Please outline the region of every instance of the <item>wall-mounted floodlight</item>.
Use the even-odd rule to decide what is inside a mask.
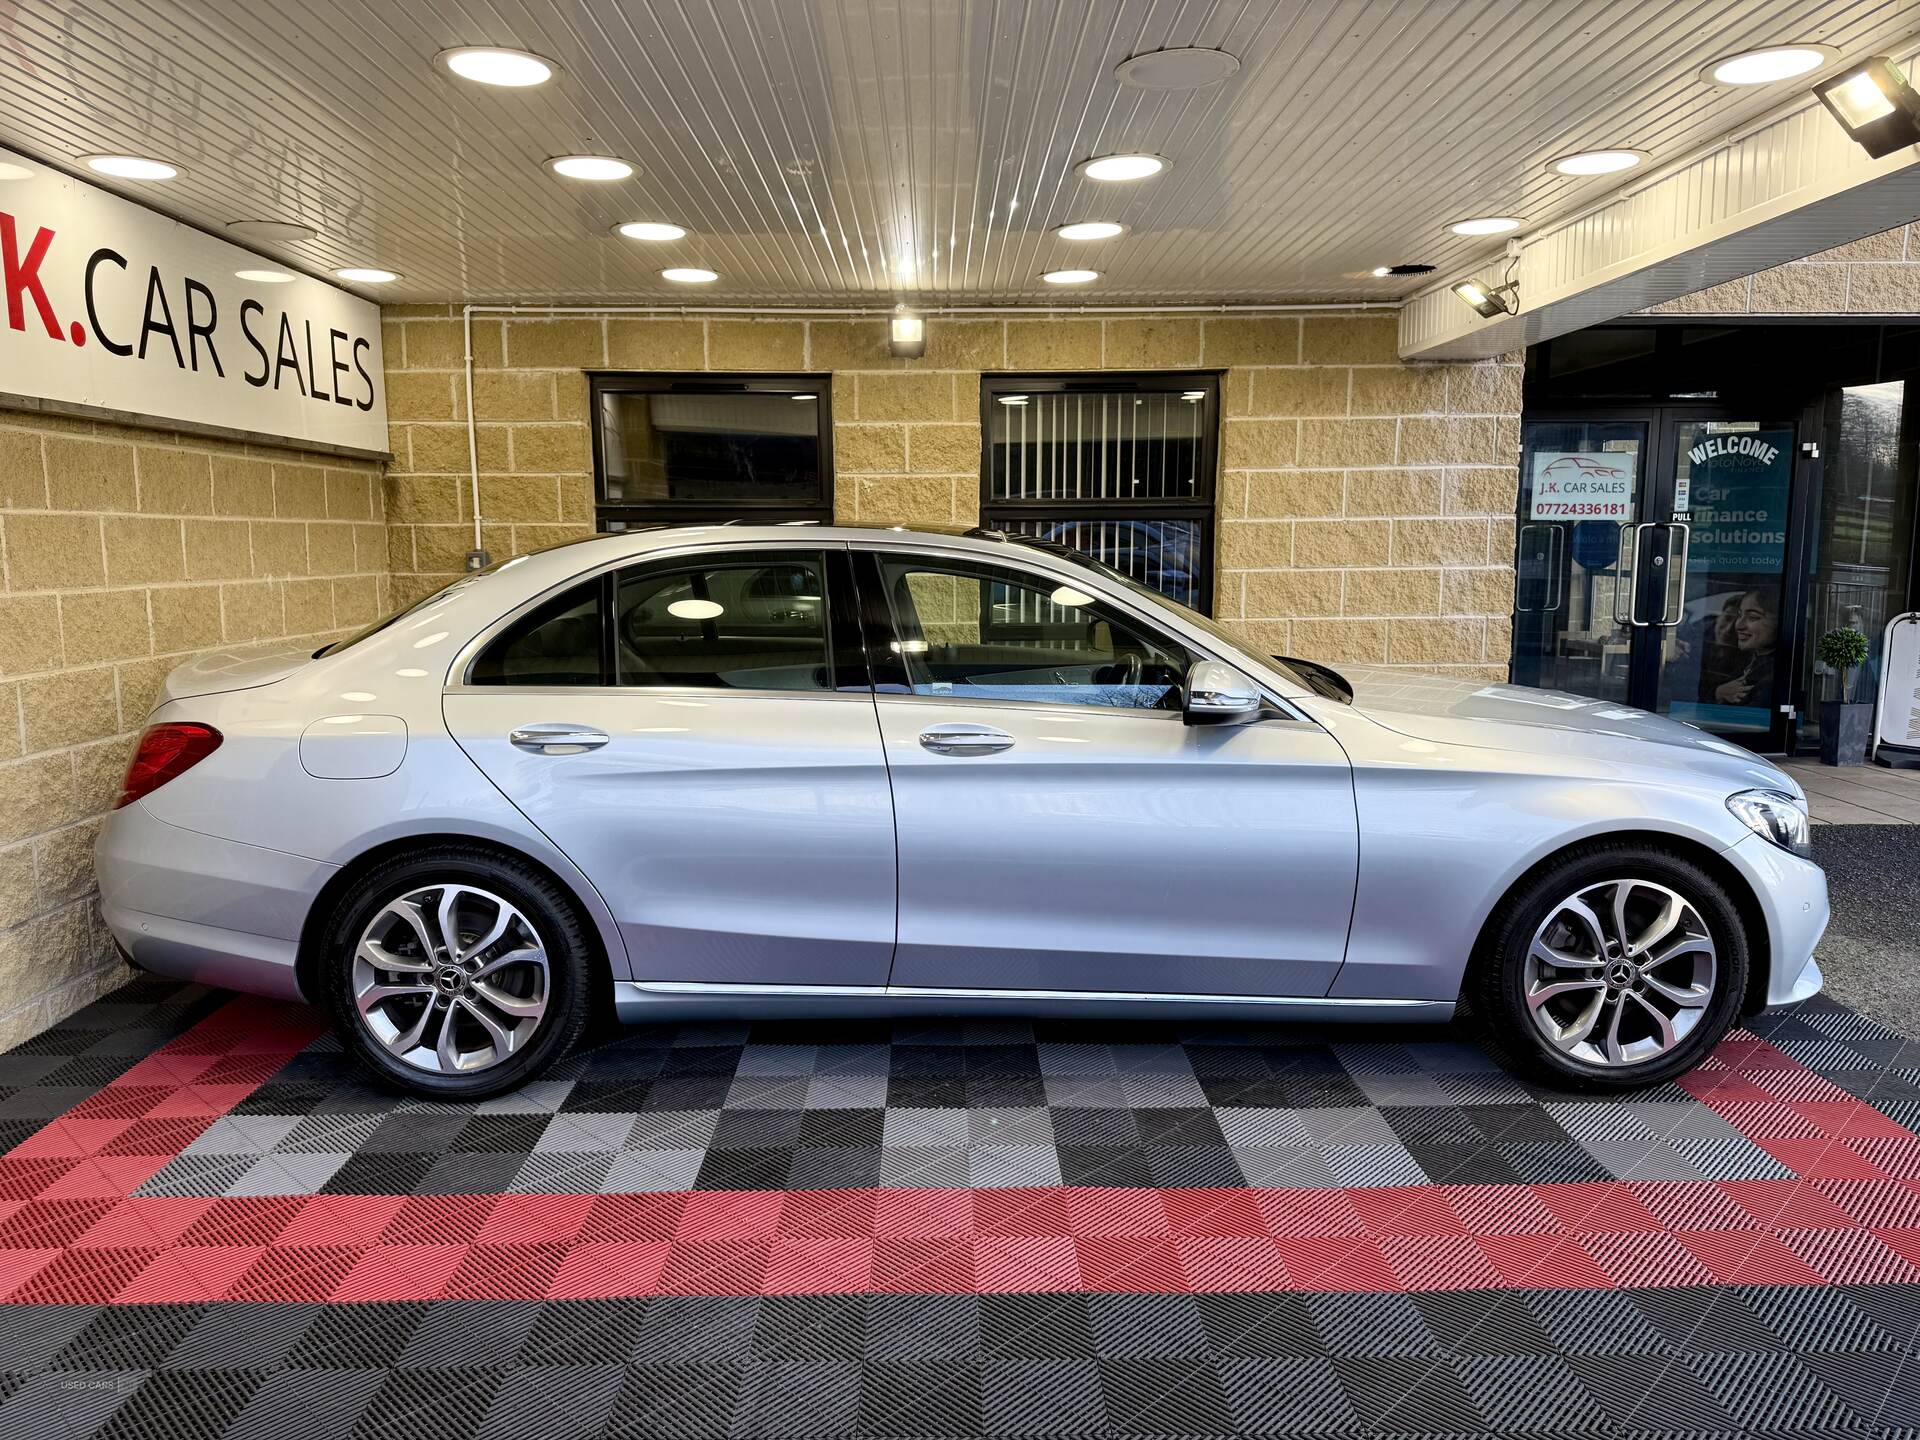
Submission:
[[[1814,94],[1855,141],[1874,159],[1920,142],[1920,97],[1902,70],[1887,57],[1879,55],[1846,70],[1814,87]]]
[[[897,306],[889,321],[888,349],[890,355],[896,358],[918,358],[924,355],[926,345],[925,322],[923,317],[902,304]]]
[[[1518,314],[1518,286],[1511,283],[1489,289],[1474,281],[1468,280],[1452,285],[1452,292],[1469,305],[1483,318],[1490,318],[1498,314]]]

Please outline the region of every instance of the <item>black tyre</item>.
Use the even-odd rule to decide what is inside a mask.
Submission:
[[[1740,1011],[1748,984],[1749,950],[1740,913],[1722,885],[1698,865],[1671,852],[1641,844],[1600,842],[1572,849],[1523,881],[1498,907],[1469,970],[1464,997],[1490,1048],[1510,1066],[1564,1088],[1593,1090],[1631,1090],[1664,1081],[1695,1066],[1725,1034]]]
[[[369,872],[337,905],[324,933],[324,1003],[347,1050],[383,1082],[427,1097],[462,1100],[481,1099],[514,1089],[538,1075],[576,1043],[586,1023],[593,973],[591,940],[569,899],[551,879],[527,863],[468,846],[442,845],[388,860]]]

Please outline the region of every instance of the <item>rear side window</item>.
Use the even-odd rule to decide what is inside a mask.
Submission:
[[[741,559],[638,569],[620,575],[614,596],[614,682],[623,686],[798,691],[829,691],[834,688],[824,560],[819,554],[770,554]]]
[[[470,683],[484,685],[553,686],[597,686],[607,683],[603,651],[605,585],[597,578],[566,591],[529,612],[493,641],[475,662],[470,673]]]

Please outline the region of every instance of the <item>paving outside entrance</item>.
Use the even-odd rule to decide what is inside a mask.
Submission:
[[[1798,780],[1807,793],[1811,806],[1811,816],[1815,825],[1920,825],[1920,768],[1895,769],[1874,765],[1851,767],[1826,766],[1808,758],[1785,761],[1784,768]]]

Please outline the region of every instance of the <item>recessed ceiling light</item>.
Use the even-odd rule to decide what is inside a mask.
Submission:
[[[32,178],[33,172],[22,166],[4,162],[0,162],[0,181],[22,180]]]
[[[353,283],[368,284],[382,284],[391,282],[400,278],[395,272],[371,267],[345,267],[334,270],[334,274],[339,278]]]
[[[638,221],[623,223],[615,227],[615,233],[626,238],[638,241],[667,242],[684,238],[687,232],[683,227],[665,222]]]
[[[1087,284],[1099,278],[1099,272],[1091,269],[1061,269],[1043,273],[1040,278],[1046,283],[1067,286]]]
[[[1464,236],[1481,236],[1503,234],[1520,228],[1524,220],[1512,217],[1480,217],[1455,222],[1448,227],[1452,233]]]
[[[1123,234],[1126,227],[1118,223],[1101,221],[1086,221],[1066,224],[1056,228],[1053,233],[1056,237],[1071,241],[1094,241],[1112,238]]]
[[[553,69],[549,63],[528,52],[499,47],[461,47],[442,51],[437,58],[442,65],[460,78],[495,87],[522,88],[540,85],[552,77]]]
[[[1700,73],[1702,78],[1714,84],[1733,86],[1762,85],[1795,78],[1819,69],[1836,58],[1838,53],[1833,47],[1817,44],[1797,44],[1750,51],[1721,59],[1704,68]]]
[[[143,157],[124,155],[97,154],[80,157],[88,167],[98,173],[121,179],[152,181],[163,181],[175,178],[179,173],[177,167],[162,161]]]
[[[1191,402],[1197,402],[1205,398],[1206,391],[1201,390],[1189,390],[1181,392],[1180,398],[1184,401]]]
[[[235,277],[249,282],[267,284],[281,284],[293,282],[297,277],[291,273],[268,269],[242,269],[234,272]]]
[[[1384,278],[1388,276],[1392,273],[1391,266],[1375,266],[1369,273],[1374,278]]]
[[[1125,153],[1090,158],[1079,163],[1075,170],[1084,178],[1106,182],[1123,182],[1140,180],[1160,173],[1166,169],[1168,162],[1161,157],[1143,153]]]
[[[565,178],[600,183],[623,180],[633,175],[633,167],[628,163],[615,157],[595,155],[568,155],[549,159],[546,164],[552,172]]]
[[[1241,67],[1236,57],[1222,50],[1192,47],[1179,47],[1135,55],[1121,62],[1114,71],[1116,79],[1123,84],[1150,90],[1196,89],[1223,82],[1238,73]]]
[[[301,223],[269,219],[230,221],[225,228],[229,235],[236,239],[258,244],[289,244],[315,239],[318,233],[315,227]]]
[[[793,401],[813,401],[818,398],[816,393],[807,392],[809,393],[797,393],[790,396]]]
[[[1026,406],[1029,402],[1029,396],[1021,394],[997,396],[998,402],[1004,406],[1015,407]]]
[[[694,267],[669,267],[660,272],[661,278],[673,283],[688,284],[704,284],[714,282],[719,278],[716,272],[704,268]]]
[[[1581,177],[1616,173],[1636,167],[1646,158],[1645,152],[1629,149],[1607,149],[1571,154],[1554,159],[1547,168],[1562,175]]]

